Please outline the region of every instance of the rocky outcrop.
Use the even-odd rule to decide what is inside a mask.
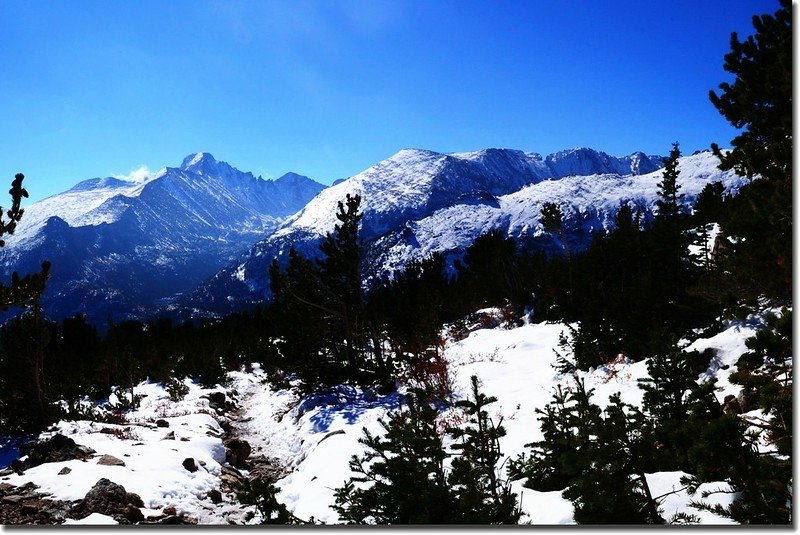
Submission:
[[[57,434],[48,439],[29,442],[20,446],[21,457],[11,462],[10,468],[19,473],[36,466],[50,462],[61,462],[76,459],[86,459],[96,452],[88,447],[76,444],[73,439],[60,434]]]
[[[76,519],[84,518],[92,513],[98,513],[113,517],[120,523],[130,523],[129,517],[137,516],[132,513],[129,507],[139,508],[144,506],[142,500],[137,494],[128,492],[124,487],[103,477],[90,489],[82,500],[72,508],[71,513]]]

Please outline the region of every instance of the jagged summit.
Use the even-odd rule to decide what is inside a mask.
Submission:
[[[189,155],[184,159],[179,169],[186,170],[192,168],[200,167],[208,165],[216,165],[218,162],[209,152],[198,152]]]

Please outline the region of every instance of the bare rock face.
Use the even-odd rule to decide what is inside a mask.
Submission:
[[[20,472],[39,465],[50,462],[61,462],[74,459],[85,459],[91,456],[95,451],[88,447],[76,444],[73,439],[60,434],[57,434],[48,439],[30,442],[20,446],[20,452],[23,457],[27,456],[24,461],[19,459],[12,462],[10,467],[15,471]]]

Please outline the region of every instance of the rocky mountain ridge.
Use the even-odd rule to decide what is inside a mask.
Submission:
[[[190,289],[234,259],[253,243],[269,234],[282,220],[302,207],[325,186],[293,172],[275,180],[266,180],[238,170],[206,153],[196,153],[186,157],[178,168],[167,167],[139,182],[110,177],[85,180],[67,191],[28,206],[17,231],[0,251],[0,268],[7,279],[13,271],[25,273],[37,270],[43,260],[50,260],[53,266],[42,304],[47,316],[59,319],[83,312],[94,323],[104,324],[110,316],[114,321],[148,315],[157,308],[159,300]]]

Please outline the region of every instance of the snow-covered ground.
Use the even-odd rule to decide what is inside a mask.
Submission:
[[[139,408],[128,413],[128,425],[117,426],[87,422],[59,422],[57,430],[100,454],[108,454],[124,461],[125,466],[96,465],[96,459],[48,463],[28,470],[22,475],[9,475],[0,479],[17,486],[31,480],[56,499],[79,500],[103,476],[142,496],[147,515],[170,505],[203,524],[244,523],[249,509],[237,503],[231,494],[225,495],[222,503],[213,505],[206,493],[221,486],[219,476],[226,461],[221,429],[206,396],[213,391],[225,391],[237,399],[240,406],[234,425],[239,435],[250,443],[254,453],[272,457],[288,474],[277,482],[280,498],[297,517],[337,524],[338,516],[332,508],[335,490],[349,478],[348,460],[365,449],[358,441],[365,427],[376,434],[382,431],[378,421],[399,405],[399,395],[379,396],[344,386],[330,395],[302,398],[290,390],[275,390],[257,365],[251,373],[231,372],[228,385],[206,390],[187,382],[191,390],[181,402],[172,402],[162,386],[146,382],[135,389],[144,396]],[[461,340],[448,339],[444,350],[458,398],[467,396],[470,375],[479,376],[485,393],[499,398],[491,407],[495,421],[501,416],[508,433],[500,442],[504,455],[514,457],[526,450],[524,445],[541,438],[536,411],[550,401],[556,384],[570,385],[571,379],[557,373],[552,366],[564,324],[535,323],[513,328],[477,329]],[[729,324],[721,333],[694,341],[687,349],[716,348],[716,357],[701,379],[718,378],[720,389],[718,399],[739,390],[727,380],[739,356],[745,351],[744,340],[757,330],[758,318]],[[588,388],[594,389],[594,401],[603,407],[610,395],[619,391],[623,401],[638,405],[642,398],[636,382],[647,374],[646,362],[622,362],[581,373]],[[520,480],[512,485],[521,500],[524,522],[549,525],[574,524],[571,503],[558,492],[539,492],[523,487]],[[654,496],[665,495],[661,505],[665,518],[682,511],[699,516],[703,524],[725,524],[731,521],[689,507],[690,498],[680,484],[681,472],[647,474]],[[201,468],[189,473],[181,463],[191,456]],[[718,503],[733,499],[729,494],[713,494],[708,501]],[[96,514],[85,521],[99,524],[112,519]],[[444,423],[458,417],[451,409],[440,416]],[[99,432],[102,428],[119,428],[118,435]],[[700,490],[724,487],[724,483],[710,483]],[[156,419],[166,419],[170,427],[156,427]],[[64,466],[72,469],[68,475],[58,475]]]

